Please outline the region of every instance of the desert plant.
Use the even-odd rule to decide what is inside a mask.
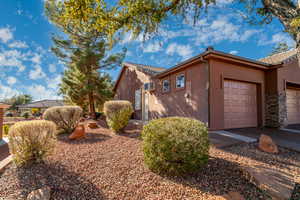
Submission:
[[[56,106],[54,107],[49,108],[44,112],[43,117],[43,119],[52,121],[56,124],[59,129],[63,129],[65,132],[66,133],[70,133],[74,130],[78,123],[82,115],[82,109],[78,106]]]
[[[8,136],[8,134],[10,127],[8,124],[4,124],[6,125],[3,125],[3,136]]]
[[[108,101],[104,103],[104,114],[105,114],[108,126],[116,133],[123,129],[125,127],[126,127],[133,112],[133,108],[131,103],[128,101]]]
[[[172,174],[181,174],[195,171],[207,163],[208,159],[209,144],[207,128],[205,124],[197,120],[188,118],[178,117],[171,117],[167,118],[163,118],[150,121],[147,125],[144,126],[142,133],[144,159],[145,163],[153,172]]]
[[[18,165],[22,165],[27,164],[31,162],[40,162],[48,155],[53,151],[56,143],[56,137],[55,133],[56,129],[56,125],[53,122],[44,120],[34,120],[28,121],[18,122],[11,127],[8,134],[9,140],[9,146],[10,152],[13,156],[14,162]]]
[[[25,111],[21,113],[21,117],[25,117],[23,118],[28,119],[31,115],[32,114],[28,111]]]
[[[9,112],[7,112],[6,114],[5,112],[5,117],[13,117],[13,113]]]

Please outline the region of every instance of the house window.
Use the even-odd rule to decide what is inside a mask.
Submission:
[[[141,108],[141,89],[139,89],[135,91],[135,110],[140,110]]]
[[[147,91],[149,90],[149,83],[145,83],[144,86],[144,90]]]
[[[179,74],[181,75],[176,76],[176,88],[184,88],[185,86],[185,78],[184,74]]]
[[[170,90],[170,84],[169,80],[163,80],[163,92],[169,92]]]

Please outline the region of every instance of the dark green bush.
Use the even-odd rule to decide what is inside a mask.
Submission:
[[[150,121],[147,125],[144,126],[142,133],[144,158],[145,163],[153,172],[172,174],[180,174],[192,172],[199,169],[199,168],[207,163],[209,156],[209,146],[208,133],[206,125],[198,120],[180,117],[170,117],[168,118],[163,118]]]
[[[32,114],[28,111],[23,111],[25,112],[21,113],[21,117],[25,117],[23,118],[28,119],[31,115]]]

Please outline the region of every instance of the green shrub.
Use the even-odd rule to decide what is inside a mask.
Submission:
[[[28,111],[25,111],[21,113],[21,117],[25,117],[23,118],[28,119],[31,115],[32,114]]]
[[[3,126],[3,136],[7,137],[8,135],[8,134],[10,127],[10,126],[6,124],[4,125]]]
[[[207,163],[209,156],[209,144],[207,126],[203,123],[194,119],[179,117],[170,117],[168,118],[163,118],[150,121],[147,125],[144,126],[142,133],[144,159],[145,163],[153,172],[172,174],[181,174],[195,171]]]
[[[59,129],[63,129],[66,133],[70,133],[74,130],[78,123],[82,115],[82,110],[80,107],[76,106],[57,106],[49,108],[44,112],[43,117],[43,119],[49,120],[54,122],[57,126]]]
[[[104,114],[105,114],[108,125],[114,132],[118,132],[127,126],[133,112],[133,108],[130,102],[128,101],[108,101],[104,103]]]
[[[5,117],[13,117],[13,113],[9,112],[7,112],[6,114],[5,112]]]
[[[53,151],[56,143],[56,137],[55,133],[56,129],[56,125],[52,122],[44,120],[34,120],[28,121],[18,122],[11,127],[8,134],[9,140],[9,146],[10,152],[13,156],[13,159],[17,165],[21,165],[26,164],[30,162],[40,162],[48,155]]]

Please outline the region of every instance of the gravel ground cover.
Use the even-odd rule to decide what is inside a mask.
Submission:
[[[281,149],[281,156],[271,156],[256,150],[255,145],[239,145],[223,149],[211,147],[210,152],[211,157],[207,166],[201,169],[196,173],[180,177],[170,177],[153,173],[144,166],[139,135],[140,130],[135,126],[129,126],[123,135],[115,135],[101,122],[101,128],[89,130],[86,139],[70,142],[65,135],[61,135],[54,155],[48,158],[45,163],[19,169],[12,164],[0,175],[0,199],[24,199],[33,190],[46,186],[51,187],[51,199],[118,199],[122,200],[129,199],[204,199],[218,199],[217,195],[223,195],[230,191],[238,191],[248,199],[259,200],[266,200],[270,198],[244,178],[238,165],[258,163],[271,167],[277,167],[281,170],[288,170],[294,174],[299,176],[300,154]],[[292,200],[299,199],[299,195],[295,192]]]

